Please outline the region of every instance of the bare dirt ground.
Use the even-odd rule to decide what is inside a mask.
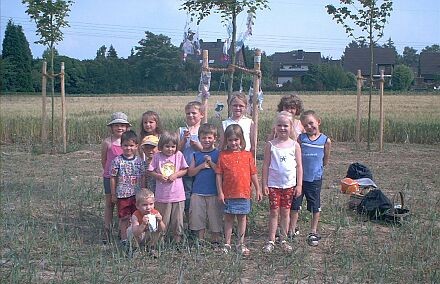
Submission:
[[[438,207],[440,202],[439,177],[440,146],[436,145],[386,144],[383,152],[365,150],[366,145],[361,146],[362,150],[356,150],[353,143],[333,143],[330,163],[326,169],[322,195],[323,210],[320,225],[321,241],[318,247],[309,247],[306,243],[310,217],[306,211],[300,215],[300,236],[293,241],[295,248],[293,255],[286,255],[277,250],[275,254],[265,256],[261,251],[267,235],[267,201],[255,206],[249,222],[247,241],[252,252],[251,256],[242,259],[234,256],[223,256],[205,251],[200,254],[191,249],[178,252],[166,250],[158,260],[142,258],[129,261],[119,257],[114,246],[103,247],[101,243],[102,209],[99,145],[85,146],[80,150],[66,154],[46,155],[36,155],[23,145],[1,145],[2,242],[0,269],[2,282],[62,282],[67,279],[76,282],[118,282],[127,281],[136,283],[146,277],[155,283],[268,283],[303,283],[396,282],[438,282],[440,278],[438,261],[440,224]],[[398,227],[365,221],[347,208],[348,196],[339,192],[339,181],[345,176],[348,166],[354,162],[360,162],[370,167],[377,185],[390,197],[399,191],[404,191],[406,206],[411,209],[412,216],[408,224]],[[36,231],[31,231],[32,239],[27,238],[20,226],[30,226]],[[144,272],[133,270],[132,266],[146,267]],[[54,230],[58,237],[53,239]]]

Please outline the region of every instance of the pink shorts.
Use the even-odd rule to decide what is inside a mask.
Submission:
[[[131,217],[131,216],[136,210],[136,203],[135,196],[130,196],[132,197],[124,198],[118,198],[117,201],[118,216],[119,218],[128,217],[126,216]]]
[[[269,193],[270,209],[275,209],[282,208],[289,209],[291,208],[293,193],[294,195],[294,187],[284,189],[276,188],[269,188]]]

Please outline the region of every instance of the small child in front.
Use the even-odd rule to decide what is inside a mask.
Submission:
[[[312,110],[308,110],[301,114],[300,118],[301,122],[305,129],[305,133],[299,134],[298,141],[301,147],[303,171],[303,191],[302,195],[294,199],[292,206],[291,219],[289,233],[294,234],[297,229],[298,213],[301,207],[304,194],[307,201],[307,210],[312,213],[311,227],[311,231],[307,238],[307,243],[312,246],[317,246],[320,239],[317,229],[321,210],[320,195],[324,168],[328,163],[331,146],[331,141],[325,134],[321,133],[319,128],[321,121],[317,114]]]
[[[201,125],[198,132],[198,136],[202,146],[202,150],[194,153],[188,172],[189,176],[195,177],[192,189],[191,199],[189,211],[189,226],[190,230],[198,232],[198,237],[201,241],[205,239],[205,233],[208,222],[211,235],[211,240],[213,244],[218,244],[220,240],[220,235],[222,228],[222,206],[219,201],[217,195],[216,176],[215,171],[218,160],[219,153],[214,144],[217,138],[217,129],[213,124],[206,123]]]
[[[163,132],[159,140],[158,147],[160,151],[153,155],[153,159],[148,168],[148,174],[152,176],[156,179],[156,208],[161,214],[166,227],[166,232],[172,232],[174,243],[180,243],[183,232],[183,219],[185,200],[185,195],[182,178],[187,172],[188,166],[182,153],[177,150],[178,138],[178,133]]]
[[[111,178],[110,182],[112,201],[113,203],[117,203],[119,222],[119,227],[121,240],[121,244],[126,247],[127,243],[127,229],[129,225],[129,220],[131,216],[136,209],[135,199],[135,195],[143,186],[144,188],[145,180],[144,175],[146,171],[146,164],[140,157],[136,156],[138,145],[137,136],[135,132],[130,130],[123,133],[121,137],[122,155],[118,156],[112,161],[110,169],[111,173]]]
[[[246,227],[247,216],[250,212],[251,206],[251,182],[254,186],[256,191],[256,199],[261,202],[262,194],[259,185],[256,167],[252,153],[246,150],[246,143],[241,126],[237,124],[232,124],[227,127],[224,133],[223,150],[220,154],[216,170],[216,179],[219,201],[224,204],[224,220],[225,242],[223,250],[226,254],[231,251],[231,243],[232,229],[235,218],[237,217],[239,242],[237,246],[237,252],[247,256],[250,252],[244,243],[244,239]]]
[[[303,176],[301,157],[301,150],[299,144],[291,138],[293,130],[293,117],[288,111],[282,111],[277,116],[275,123],[275,138],[267,142],[265,146],[262,174],[262,185],[264,190],[264,194],[269,196],[270,205],[269,224],[269,240],[262,250],[267,253],[272,252],[275,247],[275,236],[278,224],[278,219],[279,215],[281,228],[280,240],[281,248],[287,252],[292,252],[292,247],[286,242],[290,218],[289,217],[292,200],[292,198],[300,196],[302,192],[302,174]]]
[[[157,248],[160,237],[165,231],[165,225],[162,219],[162,215],[154,207],[155,200],[153,192],[146,188],[143,188],[136,193],[136,210],[131,217],[130,221],[130,225],[127,230],[127,236],[130,243],[130,247],[132,247],[133,239],[135,240],[138,246],[146,245],[152,255],[156,256],[155,248]]]

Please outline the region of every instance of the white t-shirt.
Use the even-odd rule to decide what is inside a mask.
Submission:
[[[250,129],[251,131],[252,119],[249,118],[244,116],[237,121],[230,118],[226,119],[227,120],[222,121],[223,130],[227,130],[226,129],[229,125],[236,124],[240,125],[243,131],[244,136],[246,144],[245,150],[249,152],[251,148]]]
[[[293,141],[292,145],[287,148],[278,148],[270,142],[271,148],[270,150],[271,154],[271,161],[269,166],[268,177],[268,187],[279,188],[288,188],[296,186],[296,166],[297,164],[295,154],[295,146],[297,142]]]

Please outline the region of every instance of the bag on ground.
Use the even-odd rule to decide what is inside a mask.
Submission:
[[[357,207],[357,212],[366,215],[371,219],[379,220],[384,219],[385,214],[393,207],[392,203],[388,197],[379,189],[375,189],[369,191],[363,198]]]
[[[351,163],[348,168],[346,177],[350,178],[354,180],[360,179],[363,178],[368,178],[372,180],[373,180],[373,176],[370,169],[366,166],[360,163]]]

